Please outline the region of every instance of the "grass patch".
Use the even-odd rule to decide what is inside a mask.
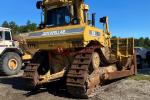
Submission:
[[[150,81],[150,75],[137,74],[137,75],[129,77],[128,79],[133,79],[137,81],[143,80],[147,80]]]

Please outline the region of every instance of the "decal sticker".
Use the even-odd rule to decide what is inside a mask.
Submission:
[[[57,36],[61,35],[59,36],[63,35],[67,35],[79,33],[83,33],[85,28],[83,27],[81,28],[70,29],[62,30],[57,30],[45,32],[43,32],[31,33],[30,32],[29,37],[33,37],[46,36]]]
[[[92,36],[100,36],[100,32],[92,31],[91,31],[88,33]]]

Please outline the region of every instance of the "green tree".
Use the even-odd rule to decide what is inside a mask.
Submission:
[[[145,48],[150,48],[150,39],[147,37],[146,36],[144,43]]]
[[[145,40],[142,36],[139,40],[139,42],[138,46],[145,46],[144,42]]]
[[[26,25],[22,25],[18,26],[14,21],[8,22],[9,21],[4,21],[1,26],[3,27],[10,28],[11,28],[13,34],[24,33],[34,31],[37,29],[37,24],[35,23],[30,22],[32,21],[27,21]]]
[[[139,47],[139,39],[135,39],[135,46],[138,47]]]
[[[112,36],[112,40],[114,38],[118,38],[116,36]]]
[[[12,34],[17,34],[18,32],[18,25],[15,25],[17,24],[13,21],[9,22],[9,28],[11,28],[12,32]]]
[[[5,21],[4,21],[1,26],[4,27],[9,28],[10,26],[9,27],[9,22]]]
[[[34,23],[32,23],[32,22],[28,20],[26,26],[26,28],[28,32],[35,31],[37,29],[37,25]]]
[[[12,30],[12,34],[17,34],[18,32],[18,25],[15,25],[17,24],[13,21],[9,22],[5,21],[2,23],[2,27],[9,28]]]
[[[150,49],[150,40],[147,36],[146,38],[141,37],[141,38],[135,40],[135,46],[143,47],[149,49]]]
[[[19,33],[24,33],[34,31],[37,29],[37,25],[36,24],[31,22],[32,21],[27,21],[26,25],[23,25],[19,27]]]
[[[25,25],[19,26],[19,30],[18,28],[19,32],[20,33],[24,33],[28,32],[28,31]]]

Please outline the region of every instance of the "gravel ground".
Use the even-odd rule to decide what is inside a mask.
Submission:
[[[66,90],[63,89],[59,87],[58,86],[61,86],[61,84],[56,85],[58,84],[56,83],[50,84],[52,86],[48,89],[44,88],[36,92],[31,92],[24,88],[25,84],[28,84],[20,77],[22,74],[21,72],[19,75],[11,77],[0,77],[0,100],[73,100],[70,95],[67,94]],[[109,84],[101,87],[97,87],[95,90],[94,96],[88,100],[150,100],[150,81],[144,80],[137,81],[132,79],[123,79],[121,80],[112,82]],[[56,88],[55,86],[54,88],[54,84],[57,86]],[[150,70],[150,69],[146,69],[149,70]],[[141,70],[140,73],[142,72]],[[73,99],[76,100],[78,99]]]
[[[138,81],[132,80],[128,79],[130,80],[123,80],[116,82],[113,83],[102,87],[99,90],[98,88],[96,95],[90,100],[150,100],[150,82],[148,81],[144,81],[146,80]]]
[[[118,81],[117,81],[107,85],[101,87],[97,87],[95,90],[95,92],[94,97],[90,98],[90,100],[150,100],[150,82],[145,80],[137,81],[130,79],[123,79]],[[22,85],[19,79],[17,84],[11,83],[13,84],[7,83],[7,84],[3,82],[4,83],[0,83],[0,100],[44,100],[42,99],[47,100],[72,100],[72,98],[69,98],[69,97],[66,92],[67,91],[61,91],[56,89],[52,91],[53,90],[42,89],[39,91],[35,93],[32,93],[22,88]],[[13,79],[9,79],[12,81],[14,80]],[[17,81],[15,80],[13,81],[15,82]],[[17,85],[19,86],[16,86]]]

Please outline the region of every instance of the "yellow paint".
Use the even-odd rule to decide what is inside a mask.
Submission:
[[[29,54],[25,53],[22,57],[23,60],[31,60],[32,58],[33,57]]]
[[[78,8],[77,10],[78,16],[77,16],[79,20],[79,24],[77,25],[72,25],[72,24],[64,26],[52,27],[48,27],[42,30],[36,31],[35,34],[38,32],[46,32],[60,30],[65,30],[79,28],[84,27],[84,31],[81,33],[71,34],[56,36],[47,36],[31,37],[27,37],[26,40],[28,45],[30,49],[48,50],[57,49],[58,47],[62,47],[65,49],[72,48],[76,48],[76,45],[81,45],[78,47],[86,47],[91,41],[95,41],[99,42],[102,46],[107,47],[111,47],[111,44],[110,39],[111,33],[109,32],[108,17],[106,17],[106,22],[104,25],[104,30],[99,29],[88,24],[88,17],[86,21],[84,19],[85,17],[83,13],[84,11],[88,11],[89,10],[89,6],[85,4],[84,5],[84,0],[76,0],[77,1],[76,3]],[[44,17],[46,22],[47,12],[48,9],[57,8],[65,6],[69,6],[73,5],[73,4],[75,0],[47,0],[43,0],[43,3],[45,7],[44,12],[45,16]],[[90,35],[90,31],[99,32],[100,34],[100,36],[92,36]],[[80,41],[80,44],[75,44],[71,43],[74,41]]]
[[[34,34],[44,32],[58,31],[75,29],[84,28],[83,32],[71,34],[68,33],[64,35],[48,35],[44,36],[30,37],[31,36],[26,37],[26,43],[27,43],[29,48],[31,51],[36,49],[37,50],[48,50],[48,51],[60,48],[67,49],[72,49],[80,47],[85,47],[92,41],[100,42],[99,43],[100,45],[104,47],[111,47],[111,42],[110,40],[111,34],[109,31],[108,17],[106,17],[106,21],[104,24],[104,29],[99,29],[93,26],[89,25],[87,21],[85,23],[84,18],[85,17],[83,13],[84,10],[89,10],[89,7],[85,5],[83,0],[77,0],[78,9],[77,11],[78,15],[79,23],[78,25],[74,25],[71,23],[68,25],[64,26],[52,27],[48,27],[44,29],[34,32]],[[52,7],[57,8],[62,7],[60,6],[68,5],[68,6],[72,5],[72,4],[74,0],[44,0],[44,6],[46,6],[46,9],[44,9],[45,13],[45,20],[47,19],[46,16],[46,10]],[[125,45],[127,49],[126,54],[122,54],[124,53],[120,50],[119,43],[120,43],[119,40],[116,40],[117,42],[116,54],[120,61],[126,62],[125,61],[130,56],[128,55],[133,55],[132,49],[131,51],[130,51],[128,46],[131,41],[129,43],[128,39],[126,44],[125,42]],[[47,82],[64,76],[65,70],[62,70],[61,72],[51,75],[50,71],[46,74],[39,77],[42,79],[41,83]],[[107,70],[110,71],[115,71],[115,68],[111,67]],[[99,37],[98,35],[91,35],[94,34],[98,34],[100,33]],[[27,56],[24,56],[24,58],[27,58]],[[133,44],[133,41],[132,42]],[[124,59],[125,57],[125,60]]]
[[[36,45],[35,48],[29,48],[32,49],[42,49],[49,50],[58,48],[59,46],[63,46],[63,48],[74,48],[73,44],[70,42],[77,40],[79,40],[83,42],[80,44],[84,44],[80,46],[83,47],[84,47],[89,43],[91,42],[89,41],[95,40],[93,41],[98,41],[101,45],[105,46],[109,46],[111,45],[109,41],[110,41],[110,38],[106,37],[106,33],[102,32],[104,31],[97,28],[87,25],[69,25],[71,26],[66,26],[50,28],[47,28],[40,31],[36,31],[39,32],[47,32],[57,30],[63,30],[79,28],[84,27],[84,29],[83,33],[77,33],[64,35],[58,36],[44,36],[34,37],[30,37],[26,38],[28,44],[34,44]],[[92,31],[99,32],[100,34],[100,36],[91,36],[89,32]],[[36,35],[36,32],[35,33]]]

